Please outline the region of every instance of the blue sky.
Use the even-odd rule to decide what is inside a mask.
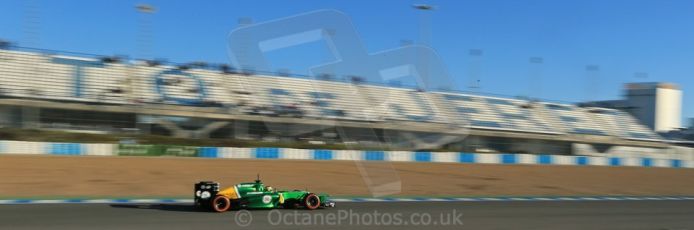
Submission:
[[[436,1],[397,1],[393,0],[371,1],[305,1],[301,0],[212,1],[153,0],[145,2],[155,6],[158,10],[152,17],[153,40],[152,55],[172,61],[184,62],[201,60],[216,63],[228,63],[227,42],[229,32],[235,28],[239,18],[251,17],[256,23],[319,9],[335,9],[349,14],[368,50],[372,52],[395,48],[404,40],[418,40],[420,16],[410,5],[417,3],[426,3],[437,7],[430,14],[431,46],[437,50],[455,79],[457,88],[466,90],[471,79],[479,79],[482,92],[513,96],[526,95],[562,101],[580,101],[588,99],[615,99],[620,97],[622,83],[637,81],[664,81],[678,83],[684,91],[683,117],[694,117],[694,107],[686,104],[694,100],[694,95],[687,92],[694,84],[694,13],[694,1],[656,0],[516,0]],[[28,2],[20,1],[1,1],[0,6],[0,38],[41,48],[109,55],[137,56],[138,15],[133,6],[144,1],[96,1],[76,0],[64,1],[32,0]],[[309,62],[319,62],[326,54],[320,51],[295,53],[304,63],[297,59],[280,61],[278,68],[298,69]],[[27,36],[25,32],[31,23],[27,13],[27,5],[37,5],[36,22],[36,36]],[[483,49],[483,56],[477,60],[468,55],[469,49]],[[585,71],[586,65],[600,65],[600,71],[593,76]],[[544,63],[533,67],[527,60],[531,57],[543,57]],[[633,76],[637,72],[648,72],[647,78]],[[531,82],[539,82],[541,87],[531,86]],[[470,68],[478,69],[477,73],[471,75]]]

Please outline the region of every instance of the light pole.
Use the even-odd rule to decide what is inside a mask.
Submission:
[[[411,6],[419,12],[419,43],[427,46],[431,35],[430,26],[430,18],[428,12],[433,11],[435,7],[427,4],[415,4]]]
[[[255,62],[251,57],[250,52],[253,46],[253,40],[250,34],[242,33],[242,37],[239,38],[238,45],[239,49],[233,53],[237,62],[240,66],[236,66],[245,74],[251,74],[257,70],[255,66],[242,65],[245,64],[254,64]],[[238,19],[238,28],[249,26],[253,24],[253,19],[249,17],[242,17]],[[263,69],[262,71],[266,71],[271,72],[271,69]]]
[[[152,28],[151,15],[155,13],[156,9],[152,5],[146,4],[138,4],[135,8],[139,14],[138,27],[138,36],[137,41],[139,58],[144,59],[150,59],[151,52],[152,38]]]
[[[470,79],[468,86],[470,91],[475,91],[480,92],[481,88],[481,60],[484,53],[482,49],[470,49],[468,52],[469,58],[468,75]]]
[[[38,2],[35,0],[26,0],[24,7],[24,24],[23,26],[24,44],[20,44],[21,46],[28,47],[38,48],[40,41],[39,42],[40,22],[40,10]]]
[[[530,57],[529,60],[530,67],[529,80],[529,91],[528,95],[529,99],[533,97],[537,98],[541,98],[542,84],[542,66],[545,60],[541,57]]]
[[[430,17],[429,12],[434,10],[434,6],[426,4],[415,4],[411,6],[419,12],[419,26],[418,30],[419,34],[419,44],[423,46],[429,46],[429,41],[431,36],[430,21]],[[429,86],[429,59],[426,57],[421,57],[425,54],[417,53],[415,58],[415,62],[420,62],[422,67],[420,74],[423,85],[423,90],[428,90]]]
[[[151,60],[151,46],[152,40],[151,15],[155,13],[156,9],[152,6],[147,4],[139,4],[134,7],[138,13],[138,28],[136,41],[137,51],[137,58],[144,60]],[[134,80],[140,78],[140,72],[139,68],[134,68],[131,66],[127,68],[127,74],[128,76],[125,81],[126,87],[128,88],[127,93],[127,97],[129,101],[135,101],[136,99],[133,91],[134,85]],[[150,126],[146,126],[143,131],[147,134],[151,133]]]
[[[649,75],[647,72],[636,72],[635,74],[634,72],[634,77],[640,81],[647,79],[648,79]]]
[[[599,89],[600,84],[599,79],[600,66],[598,65],[588,65],[585,67],[587,76],[586,79],[586,101],[590,101],[594,100],[593,96],[599,96]]]

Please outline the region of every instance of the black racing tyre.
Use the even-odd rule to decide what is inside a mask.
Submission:
[[[228,198],[224,196],[216,196],[212,201],[211,206],[212,210],[216,212],[225,212],[229,210],[231,206],[231,202],[230,202],[229,198]]]
[[[321,202],[319,197],[316,194],[310,193],[304,198],[303,203],[304,205],[307,209],[312,210],[316,209],[319,207],[320,207]]]

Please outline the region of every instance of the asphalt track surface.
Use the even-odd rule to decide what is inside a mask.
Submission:
[[[400,229],[579,229],[628,229],[679,230],[694,229],[694,201],[495,201],[493,202],[386,202],[338,203],[336,208],[310,211],[304,210],[284,210],[274,211],[266,210],[234,211],[222,214],[197,211],[186,204],[34,204],[0,205],[0,229],[182,229]],[[244,225],[251,218],[251,223],[244,227],[238,224]]]

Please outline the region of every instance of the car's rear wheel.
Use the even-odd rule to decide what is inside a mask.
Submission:
[[[310,193],[304,198],[304,205],[307,209],[312,210],[317,209],[319,206],[320,208],[320,199],[316,194]]]
[[[216,212],[225,212],[229,210],[231,206],[231,202],[230,202],[229,198],[228,198],[224,196],[216,196],[212,201],[212,209]]]

